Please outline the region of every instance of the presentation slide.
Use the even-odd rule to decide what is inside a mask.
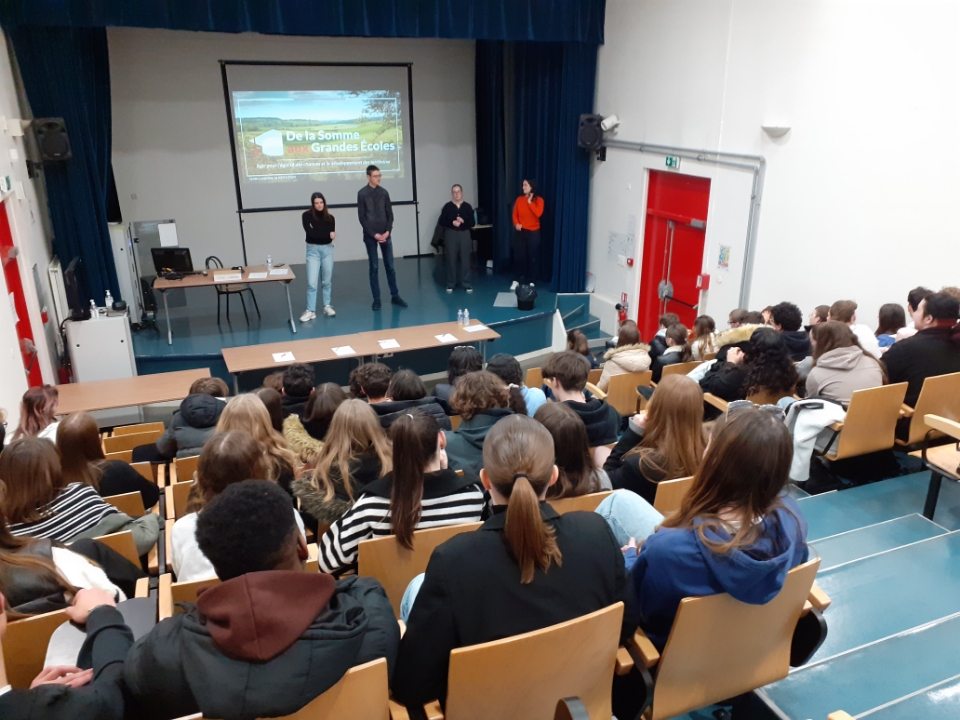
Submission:
[[[379,66],[227,65],[227,73],[238,181],[243,209],[306,207],[313,192],[322,192],[330,204],[356,203],[356,194],[366,181],[365,168],[373,164],[381,169],[382,183],[395,202],[413,199],[412,161],[407,132],[410,114],[407,67]]]

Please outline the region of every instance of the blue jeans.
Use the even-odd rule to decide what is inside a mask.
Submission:
[[[371,236],[364,234],[363,239],[368,254],[369,268],[369,276],[371,289],[374,300],[379,300],[381,296],[379,282],[379,261],[377,251],[378,245],[383,256],[383,261],[391,296],[396,297],[399,293],[397,289],[392,244],[392,238],[380,243]]]
[[[323,307],[331,304],[332,277],[334,264],[334,245],[331,243],[326,245],[308,244],[306,252],[307,298],[306,309],[311,312],[315,312],[317,294],[318,278],[322,287],[322,295]]]
[[[413,605],[417,595],[423,583],[425,577],[425,573],[421,573],[412,579],[404,593],[401,603],[400,610],[400,619],[405,623],[407,623]]]
[[[664,516],[652,507],[648,502],[632,491],[621,489],[615,491],[601,502],[596,510],[608,523],[621,547],[629,543],[630,538],[634,538],[639,542],[650,536],[659,524],[663,522]]]

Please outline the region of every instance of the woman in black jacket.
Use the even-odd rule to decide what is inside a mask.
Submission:
[[[560,516],[543,500],[548,489],[558,478],[551,435],[539,423],[524,415],[511,415],[494,425],[484,445],[482,480],[492,496],[494,514],[478,531],[460,534],[437,548],[430,559],[422,585],[411,610],[391,686],[397,700],[411,707],[437,699],[445,701],[449,655],[454,649],[537,630],[599,610],[623,599],[626,583],[622,553],[607,523],[598,514],[577,512]],[[635,625],[625,619],[624,631],[631,634]]]
[[[328,211],[323,194],[315,191],[311,196],[311,207],[302,214],[302,224],[305,232],[307,289],[306,309],[300,318],[301,322],[307,322],[316,318],[316,304],[318,279],[322,288],[323,315],[332,316],[336,314],[331,305],[332,285],[332,278],[334,262],[335,219]]]
[[[662,376],[663,369],[666,365],[687,362],[692,359],[691,351],[688,342],[688,329],[680,323],[674,323],[667,328],[665,335],[666,350],[654,358],[651,366],[653,383],[659,383]]]

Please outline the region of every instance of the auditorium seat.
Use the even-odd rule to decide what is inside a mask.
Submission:
[[[160,480],[159,475],[159,466],[149,462],[140,462],[138,463],[130,463],[131,467],[137,471],[144,479],[154,483],[159,484]]]
[[[143,445],[153,445],[163,434],[163,429],[114,436],[103,439],[103,449],[105,453],[113,453],[128,450],[132,451],[136,447]]]
[[[171,483],[193,482],[199,463],[199,455],[182,458],[175,458],[172,464],[171,475]]]
[[[46,651],[51,636],[61,625],[69,620],[64,609],[10,622],[7,626],[6,634],[2,641],[2,650],[8,682],[13,688],[29,688],[31,682],[43,668]]]
[[[168,486],[164,489],[166,498],[166,516],[168,521],[173,521],[179,519],[185,515],[190,492],[194,485],[194,482],[180,482]]]
[[[113,428],[111,435],[118,436],[132,434],[137,434],[147,432],[154,432],[159,430],[162,434],[165,428],[163,422],[150,422],[130,425],[120,426]]]
[[[121,512],[134,518],[140,517],[147,513],[143,504],[142,497],[139,491],[133,492],[110,496],[103,497],[104,500],[112,505]]]
[[[603,372],[602,368],[596,368],[590,370],[588,376],[588,383],[595,385],[599,381],[601,377]]]
[[[938,433],[940,437],[946,436],[957,442],[953,444],[930,447],[925,439],[922,450],[911,454],[920,456],[924,465],[931,473],[924,509],[924,516],[932,520],[935,514],[943,479],[960,481],[960,423],[944,417],[929,414],[923,417],[925,426]]]
[[[854,391],[844,420],[830,425],[834,433],[825,448],[817,453],[831,462],[864,455],[893,448],[896,428],[907,387],[907,382]]]
[[[658,511],[666,518],[676,514],[679,510],[684,499],[692,487],[694,478],[689,477],[665,480],[658,483],[653,506]]]
[[[960,422],[960,372],[946,375],[932,376],[925,379],[915,407],[903,406],[903,416],[909,419],[909,430],[906,440],[897,440],[897,445],[915,446],[922,442],[929,428],[924,422],[925,415],[933,415]]]
[[[638,401],[640,396],[637,390],[637,386],[649,386],[652,378],[652,371],[647,371],[636,373],[625,373],[611,376],[606,397],[607,403],[613,407],[623,416],[630,416],[638,412]]]
[[[662,369],[661,378],[673,375],[686,375],[701,365],[703,361],[690,361],[688,362],[674,363],[665,365]],[[656,384],[651,382],[650,385],[655,386]]]
[[[591,512],[595,511],[602,501],[611,494],[611,491],[603,491],[579,496],[548,500],[549,505],[559,514],[563,514],[576,511],[586,511]]]
[[[538,367],[536,368],[531,368],[527,370],[525,378],[525,385],[530,388],[541,388],[543,384],[542,368]]]
[[[93,538],[98,542],[102,543],[121,555],[140,568],[140,561],[132,531],[127,530]]]

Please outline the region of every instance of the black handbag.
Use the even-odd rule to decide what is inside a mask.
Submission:
[[[537,291],[534,285],[530,284],[522,284],[517,287],[515,291],[517,298],[517,306],[519,310],[533,310],[537,296]]]

